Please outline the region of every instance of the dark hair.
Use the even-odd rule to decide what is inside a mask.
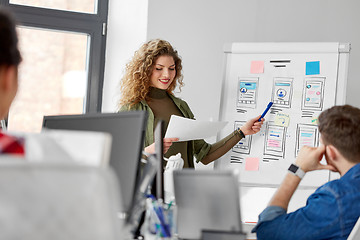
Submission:
[[[0,66],[5,65],[9,66],[13,65],[18,66],[21,61],[21,56],[18,47],[18,39],[15,27],[15,21],[12,15],[4,10],[0,9]]]
[[[330,144],[336,147],[343,156],[348,160],[356,163],[360,162],[360,109],[349,105],[344,105],[342,106],[335,106],[331,108],[326,110],[319,115],[318,122],[319,130],[322,136],[325,145]]]

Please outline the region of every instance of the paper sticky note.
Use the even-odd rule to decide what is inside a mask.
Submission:
[[[284,127],[288,127],[290,120],[290,115],[288,114],[278,112],[275,117],[275,125]]]
[[[312,117],[311,122],[312,124],[317,125],[318,123],[318,118],[316,117]]]
[[[251,61],[251,66],[250,73],[255,74],[260,73],[264,73],[264,61]]]
[[[313,75],[320,74],[320,61],[314,61],[310,62],[306,62],[306,75]]]
[[[249,157],[245,159],[245,170],[248,171],[258,171],[259,169],[259,158],[255,158]]]

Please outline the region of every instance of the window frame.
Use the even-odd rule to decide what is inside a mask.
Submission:
[[[108,0],[97,0],[97,13],[85,13],[62,10],[51,9],[13,4],[9,3],[9,0],[0,0],[0,5],[5,7],[13,12],[20,26],[32,27],[44,29],[64,31],[78,33],[84,33],[89,35],[90,39],[88,43],[87,68],[88,79],[87,80],[87,84],[86,103],[84,109],[85,113],[97,112],[101,112],[104,77],[106,41],[106,32],[108,13]]]

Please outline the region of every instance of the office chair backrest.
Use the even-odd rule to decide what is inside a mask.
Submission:
[[[0,156],[0,233],[3,239],[54,240],[59,239],[96,240],[101,239],[112,240],[119,239],[120,229],[120,223],[117,217],[117,205],[119,200],[117,183],[110,169],[76,165],[75,164],[33,163],[24,162],[17,159],[9,159]]]

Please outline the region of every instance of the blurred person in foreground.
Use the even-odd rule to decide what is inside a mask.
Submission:
[[[4,119],[8,113],[12,102],[17,92],[18,86],[18,66],[21,61],[21,56],[18,47],[18,39],[16,31],[14,18],[6,11],[0,8],[0,119]],[[1,131],[0,132],[0,155],[7,154],[20,156],[24,156],[25,152],[24,145],[24,139],[8,135]]]

